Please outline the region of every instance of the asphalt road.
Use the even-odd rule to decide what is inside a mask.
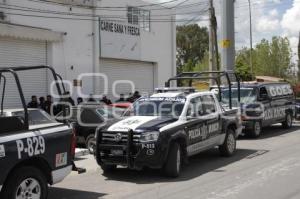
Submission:
[[[279,126],[269,127],[261,138],[255,140],[244,138],[238,139],[238,150],[235,156],[230,158],[226,158],[220,157],[216,149],[211,150],[198,155],[190,159],[189,165],[185,166],[180,177],[176,179],[170,179],[165,177],[158,171],[154,170],[132,171],[122,168],[118,169],[112,174],[104,176],[92,156],[84,156],[76,161],[77,165],[86,167],[88,170],[86,174],[78,175],[73,173],[69,176],[61,183],[50,188],[49,199],[87,199],[110,198],[150,199],[159,198],[173,198],[183,199],[187,198],[204,199],[300,199],[300,124],[298,124],[290,130],[284,130]]]

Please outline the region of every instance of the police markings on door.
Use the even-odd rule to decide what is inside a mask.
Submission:
[[[198,152],[205,145],[204,142],[208,141],[209,138],[214,136],[215,134],[219,132],[220,128],[220,126],[219,122],[218,122],[207,125],[203,125],[198,128],[194,129],[188,131],[188,136],[191,143],[191,145],[187,147],[188,154],[191,155]]]
[[[205,140],[211,136],[214,135],[212,134],[219,131],[219,123],[214,123],[209,125],[204,125],[198,128],[194,129],[188,131],[189,140],[191,141],[195,140],[199,138],[201,138],[201,140]]]
[[[282,118],[286,116],[286,110],[290,109],[292,107],[280,107],[276,108],[272,108],[268,109],[264,112],[264,116],[263,119],[266,120],[274,119],[278,118]]]

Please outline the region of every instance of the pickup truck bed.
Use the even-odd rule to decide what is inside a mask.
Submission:
[[[72,129],[66,125],[58,123],[51,123],[53,124],[37,125],[32,125],[28,131],[20,131],[12,133],[0,133],[0,166],[1,168],[0,179],[1,199],[9,199],[13,198],[11,194],[15,195],[22,181],[32,178],[37,179],[41,190],[42,198],[46,198],[47,194],[47,184],[54,184],[61,181],[72,171],[73,159],[72,145],[73,139]],[[29,175],[18,172],[25,170]],[[35,173],[36,176],[30,176],[31,173]]]

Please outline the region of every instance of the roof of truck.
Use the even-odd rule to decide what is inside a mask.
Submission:
[[[180,92],[167,92],[163,93],[157,93],[150,96],[153,97],[157,98],[161,97],[165,98],[168,97],[177,97],[184,96],[184,93]]]

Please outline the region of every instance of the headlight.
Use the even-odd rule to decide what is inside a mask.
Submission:
[[[143,142],[153,142],[158,140],[159,134],[161,132],[155,131],[151,132],[149,132],[141,133],[140,141]]]

